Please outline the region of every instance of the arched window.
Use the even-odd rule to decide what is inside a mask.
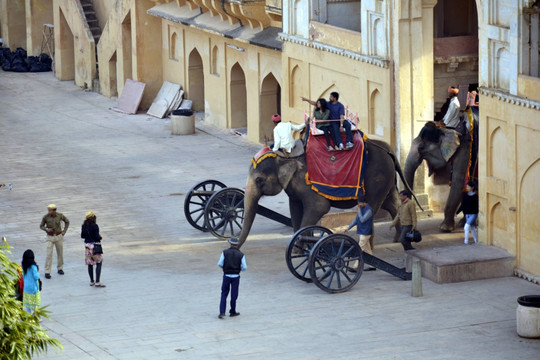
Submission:
[[[178,60],[178,56],[177,52],[178,50],[177,41],[178,41],[176,32],[173,32],[170,38],[169,49],[169,58],[173,60]]]

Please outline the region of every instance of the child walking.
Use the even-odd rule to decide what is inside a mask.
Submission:
[[[464,226],[464,244],[469,244],[469,234],[471,232],[475,245],[478,241],[476,229],[476,221],[478,216],[479,208],[479,200],[476,185],[474,181],[469,181],[466,186],[467,192],[464,194],[461,207],[464,214],[466,222]]]

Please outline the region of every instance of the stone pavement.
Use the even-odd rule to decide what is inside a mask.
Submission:
[[[49,352],[44,359],[325,359],[486,359],[539,358],[540,341],[520,339],[515,332],[516,297],[540,292],[540,288],[517,277],[443,285],[424,280],[424,298],[411,298],[409,284],[380,271],[365,273],[358,284],[348,293],[331,295],[296,279],[287,270],[283,253],[292,230],[269,220],[258,217],[245,250],[249,269],[242,276],[239,303],[240,318],[217,320],[221,274],[216,264],[224,243],[189,226],[183,215],[183,197],[195,183],[212,177],[237,188],[244,185],[250,158],[258,148],[239,137],[200,124],[196,136],[171,137],[170,122],[143,115],[129,116],[109,111],[115,101],[54,79],[51,74],[17,74],[0,72],[0,183],[13,183],[13,190],[0,188],[0,235],[8,237],[18,262],[25,249],[32,247],[42,270],[45,252],[44,233],[37,228],[48,203],[55,203],[72,222],[65,241],[65,275],[44,281],[42,298],[53,314],[42,325],[65,346],[62,353]],[[104,240],[104,261],[102,279],[107,286],[104,290],[89,287],[79,230],[87,210],[96,212]],[[376,254],[396,263],[403,263],[401,246],[391,243],[386,224],[378,225]],[[425,239],[418,247],[460,242],[460,233],[438,235],[436,228],[439,218],[421,221]],[[264,205],[288,215],[287,198],[283,194],[263,200]]]

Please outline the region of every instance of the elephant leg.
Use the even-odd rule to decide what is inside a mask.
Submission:
[[[322,216],[329,212],[330,208],[330,202],[326,200],[318,202],[315,204],[309,204],[311,205],[304,204],[303,208],[304,210],[301,223],[301,227],[309,226],[314,225],[322,218]]]
[[[444,211],[444,219],[440,226],[440,230],[444,232],[452,232],[455,228],[455,216],[463,195],[463,190],[468,163],[469,155],[469,145],[471,144],[465,142],[460,145],[459,154],[454,158],[452,170],[451,187]]]
[[[393,220],[397,215],[399,207],[399,203],[400,203],[397,189],[394,188],[388,195],[384,202],[383,203],[381,208],[387,211],[391,216]],[[398,229],[400,227],[396,227],[396,230],[394,236],[393,242],[395,243],[399,242],[400,232]]]
[[[303,205],[301,201],[298,201],[291,198],[289,198],[289,205],[291,217],[291,220],[294,232],[295,232],[301,228],[302,221],[303,215]]]

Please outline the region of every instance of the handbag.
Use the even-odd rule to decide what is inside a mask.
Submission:
[[[94,245],[93,251],[93,255],[103,254],[103,250],[101,244],[102,243],[93,243]],[[87,227],[87,231],[89,239],[93,240],[92,239],[91,235],[89,231],[89,227]]]
[[[421,234],[419,231],[415,230],[412,230],[405,235],[406,239],[407,239],[412,242],[417,242],[415,243],[421,242],[422,238]]]
[[[39,289],[40,293],[42,290],[42,283],[41,279],[38,279]]]

